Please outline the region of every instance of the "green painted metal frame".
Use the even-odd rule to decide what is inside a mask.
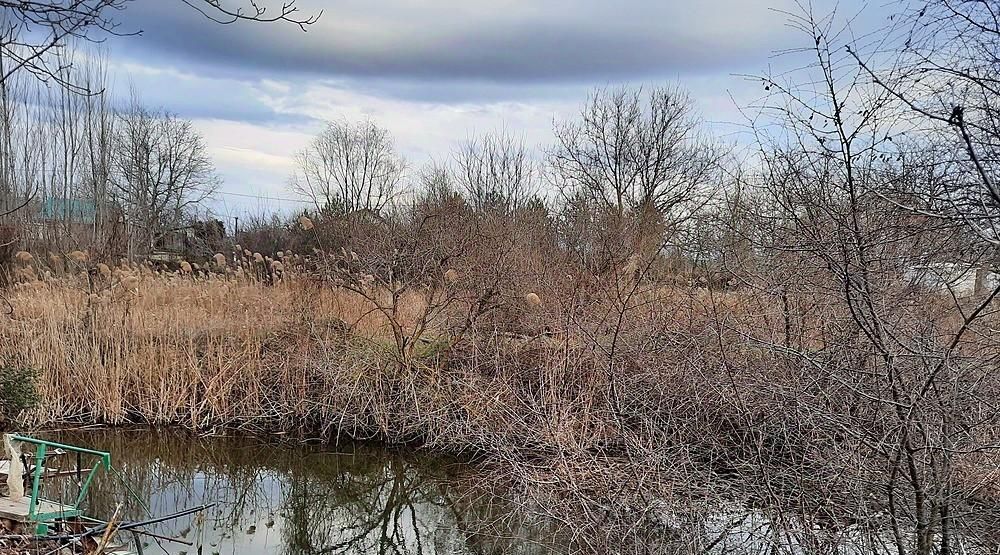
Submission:
[[[11,435],[11,440],[35,445],[35,465],[33,473],[28,520],[40,523],[62,517],[80,516],[82,512],[80,506],[95,476],[102,466],[107,470],[111,470],[111,453],[19,435]],[[38,513],[40,487],[42,476],[45,470],[44,465],[45,456],[48,448],[59,449],[98,457],[98,463],[91,468],[86,478],[81,485],[80,494],[69,511],[61,511],[57,513]]]

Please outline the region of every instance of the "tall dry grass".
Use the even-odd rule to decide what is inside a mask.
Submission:
[[[712,357],[701,348],[712,343],[708,292],[653,288],[632,300],[630,316],[613,339],[613,304],[609,298],[576,299],[544,289],[510,295],[510,305],[497,312],[532,333],[510,333],[507,326],[482,326],[449,347],[447,356],[435,354],[445,330],[427,327],[418,362],[401,371],[386,317],[372,305],[384,293],[371,290],[368,298],[290,270],[280,280],[264,280],[253,272],[166,272],[120,267],[106,271],[68,268],[59,274],[38,270],[11,291],[12,317],[0,319],[0,356],[14,364],[40,370],[41,404],[28,416],[33,423],[146,423],[204,430],[223,428],[308,435],[334,440],[340,435],[400,442],[418,442],[446,452],[476,454],[491,473],[488,483],[512,491],[526,490],[532,508],[544,507],[555,520],[571,523],[594,510],[590,500],[599,499],[622,526],[608,542],[625,538],[647,499],[636,499],[636,493],[663,495],[661,473],[678,476],[693,467],[689,455],[665,466],[666,458],[681,454],[672,446],[691,430],[666,426],[690,409],[683,400],[698,382],[688,363]],[[404,294],[396,317],[404,327],[412,327],[425,307],[424,293],[415,289]],[[563,321],[569,301],[587,306],[570,330]],[[579,521],[573,529],[609,532],[608,524]],[[614,340],[623,356],[610,365],[605,354]],[[739,297],[722,295],[728,303],[740,307]],[[668,351],[670,365],[658,361]],[[601,535],[583,534],[590,541]]]
[[[657,361],[665,347],[686,360],[697,344],[711,345],[709,301],[743,307],[739,296],[718,294],[712,300],[706,290],[651,289],[633,299],[628,320],[617,330],[609,329],[613,302],[589,299],[585,315],[569,331],[562,323],[566,303],[548,292],[514,296],[502,315],[532,333],[513,335],[502,327],[483,327],[456,340],[432,325],[424,328],[417,350],[418,363],[400,372],[388,319],[374,304],[384,292],[371,290],[366,297],[289,269],[279,280],[263,280],[253,271],[169,272],[128,265],[102,271],[80,266],[22,272],[10,296],[11,316],[0,320],[0,356],[10,364],[40,371],[41,404],[27,416],[32,423],[78,422],[175,424],[194,429],[228,427],[334,436],[341,433],[400,441],[420,440],[453,450],[532,447],[540,452],[585,449],[616,441],[623,406],[613,407],[607,388],[614,379],[643,388],[685,368],[683,363],[666,368]],[[427,306],[426,291],[409,290],[394,304],[396,324],[413,330]],[[606,354],[613,342],[624,357],[608,366]],[[650,339],[667,343],[651,350]]]
[[[74,420],[119,424],[128,422],[175,423],[195,428],[258,422],[264,427],[295,419],[291,408],[307,406],[316,377],[310,375],[321,359],[347,360],[355,352],[373,349],[386,340],[385,318],[364,299],[348,291],[315,286],[310,280],[288,277],[269,286],[250,277],[219,274],[200,279],[184,272],[156,275],[137,266],[93,273],[78,272],[40,278],[21,270],[19,283],[9,297],[11,316],[0,320],[0,356],[10,365],[40,370],[39,388],[44,402],[28,417],[35,422]],[[420,295],[408,299],[419,311]]]

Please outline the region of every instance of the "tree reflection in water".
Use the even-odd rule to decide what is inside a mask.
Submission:
[[[407,555],[443,553],[560,553],[556,530],[542,522],[513,515],[515,505],[475,488],[474,470],[458,462],[363,446],[342,446],[336,451],[321,447],[248,438],[193,438],[187,435],[147,431],[102,431],[61,432],[54,435],[57,440],[111,452],[116,472],[148,506],[148,511],[132,498],[114,474],[96,482],[88,495],[88,513],[107,519],[121,502],[126,519],[142,519],[146,514],[161,515],[199,504],[215,502],[202,521],[192,516],[156,526],[149,531],[194,542],[193,546],[148,540],[160,544],[169,553],[218,553],[311,555],[321,553],[377,553]],[[71,484],[51,484],[48,495],[55,497],[73,495]]]

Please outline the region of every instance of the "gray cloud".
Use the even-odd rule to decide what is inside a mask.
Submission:
[[[212,24],[177,0],[138,0],[123,14],[124,29],[142,29],[144,37],[128,38],[124,55],[145,62],[179,60],[235,76],[296,73],[328,78],[381,79],[424,82],[445,80],[499,84],[598,82],[730,70],[761,62],[773,48],[787,45],[790,34],[782,16],[767,9],[790,0],[726,0],[714,2],[684,2],[576,0],[495,0],[491,2],[440,0],[433,2],[349,0],[330,2],[299,0],[300,9],[310,14],[325,6],[323,17],[305,33],[290,25],[239,24],[227,26]]]
[[[310,123],[311,119],[303,115],[279,113],[271,106],[262,101],[260,92],[251,83],[238,80],[213,78],[211,73],[203,74],[176,71],[145,66],[113,66],[114,71],[127,76],[127,81],[115,83],[112,90],[120,98],[126,97],[130,88],[138,92],[143,102],[151,106],[164,107],[187,118],[221,119],[259,124],[282,125],[302,125]]]

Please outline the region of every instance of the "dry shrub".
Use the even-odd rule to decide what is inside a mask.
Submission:
[[[41,388],[49,402],[35,414],[39,421],[75,419],[113,423],[143,421],[200,427],[218,425],[297,427],[308,421],[329,433],[350,421],[352,432],[397,438],[442,438],[430,426],[451,426],[444,407],[457,403],[485,439],[498,432],[488,429],[524,395],[544,400],[545,383],[592,397],[606,386],[590,389],[589,378],[604,382],[585,336],[565,330],[553,337],[520,338],[489,333],[448,340],[451,319],[440,320],[445,327],[425,327],[414,353],[420,369],[446,368],[462,377],[459,381],[421,383],[420,372],[396,375],[388,351],[394,326],[385,312],[376,309],[376,302],[388,303],[394,292],[375,286],[365,295],[298,276],[269,286],[250,279],[182,280],[172,276],[142,279],[134,273],[121,273],[114,291],[88,292],[82,277],[48,285],[45,290],[23,289],[11,297],[15,317],[0,322],[0,355],[21,366],[42,369]],[[408,331],[418,328],[428,306],[428,292],[416,289],[395,295],[393,321]],[[348,394],[347,389],[382,391],[397,379],[405,380],[390,387],[412,388],[419,406],[394,405],[399,399],[381,398],[387,404],[359,405],[365,395]],[[586,431],[565,436],[560,431],[546,441],[579,445],[585,437],[605,437]],[[569,356],[576,357],[572,370],[555,366],[540,370]],[[538,422],[520,428],[526,435]],[[367,413],[378,408],[384,419]],[[481,402],[487,396],[500,405]]]

